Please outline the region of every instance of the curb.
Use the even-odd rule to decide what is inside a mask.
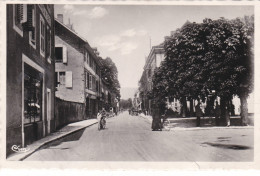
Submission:
[[[224,126],[220,127],[214,126],[212,127],[175,127],[169,128],[165,131],[188,131],[203,130],[214,130],[229,129],[254,129],[254,126],[228,126],[230,127]],[[142,116],[138,116],[141,117],[146,120],[150,122],[152,122],[152,119],[148,117]]]
[[[20,157],[16,155],[11,156],[6,159],[7,160],[9,161],[22,161],[31,155],[45,146],[49,144],[54,141],[61,139],[67,136],[77,132],[81,130],[91,126],[99,122],[95,122],[86,126],[81,127],[72,131],[70,131],[64,134],[60,134],[62,135],[52,139],[50,139],[46,141],[41,144],[38,145],[40,146],[36,146],[35,149],[28,151],[28,153],[24,153],[24,155],[20,154],[23,156]],[[17,156],[17,159],[14,159],[12,160],[12,158],[16,158]],[[56,134],[58,132],[57,130]]]

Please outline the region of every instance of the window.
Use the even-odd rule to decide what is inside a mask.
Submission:
[[[62,62],[63,60],[63,47],[55,47],[55,56],[56,62]]]
[[[27,23],[26,27],[29,32],[29,41],[30,45],[34,48],[36,48],[36,27],[35,29],[36,23],[36,10],[35,5],[28,5],[27,10]]]
[[[96,80],[96,91],[99,92],[98,80],[97,82]]]
[[[89,75],[89,89],[92,89],[92,75]]]
[[[87,51],[85,55],[87,64],[89,65],[89,53],[88,55]]]
[[[93,60],[90,56],[90,64],[89,64],[92,69],[93,66]]]
[[[58,45],[60,44],[56,45],[55,50],[55,62],[60,62],[67,63],[67,47],[63,45]]]
[[[17,4],[13,6],[13,27],[16,32],[22,36],[23,36],[23,28],[22,24],[26,22],[27,20],[27,5],[25,4]]]
[[[46,39],[47,46],[46,44],[46,55],[48,59],[51,58],[51,30],[49,26],[47,26],[47,30],[46,37],[47,41]]]
[[[85,72],[85,78],[86,82],[85,83],[85,87],[88,88],[88,83],[89,85],[88,80],[88,72]]]
[[[91,74],[87,73],[87,87],[89,90],[90,82],[90,75]]]
[[[45,57],[45,22],[42,16],[40,16],[40,52],[43,57]]]
[[[25,116],[24,122],[25,124],[40,121],[42,118],[42,94],[43,78],[43,74],[25,63],[24,66],[24,118]]]
[[[93,70],[96,71],[96,64],[93,60]]]
[[[92,90],[95,91],[96,89],[96,80],[94,76],[92,76]]]
[[[65,86],[66,76],[65,72],[59,72],[58,83],[59,81],[59,86]]]

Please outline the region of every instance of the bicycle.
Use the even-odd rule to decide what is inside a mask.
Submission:
[[[105,116],[101,118],[99,123],[98,126],[98,130],[105,129],[106,127],[106,120],[105,119],[106,117]]]
[[[164,115],[162,115],[163,122],[162,123],[162,128],[165,129],[170,130],[169,125],[170,127],[170,122],[166,116]]]

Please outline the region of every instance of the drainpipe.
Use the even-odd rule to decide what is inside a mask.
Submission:
[[[21,128],[22,134],[22,148],[24,148],[24,143],[25,139],[24,132],[24,62],[22,62],[22,120],[21,118],[22,123],[21,126],[22,130]]]

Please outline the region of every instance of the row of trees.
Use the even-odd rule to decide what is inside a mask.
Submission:
[[[247,99],[249,94],[253,91],[254,80],[254,16],[249,17],[239,18],[232,20],[221,18],[217,20],[206,19],[201,23],[187,23],[181,28],[175,31],[175,33],[165,41],[164,47],[165,51],[165,59],[160,66],[155,72],[153,79],[153,89],[150,96],[158,101],[165,102],[166,98],[178,98],[185,110],[187,100],[193,101],[195,99],[204,101],[207,97],[207,104],[213,107],[215,98],[220,96],[220,101],[222,112],[226,112],[223,109],[228,105],[233,96],[237,95],[241,101],[241,116],[242,124],[245,125],[247,120]]]
[[[133,105],[132,104],[132,100],[130,97],[129,99],[125,100],[127,99],[121,99],[120,102],[120,108],[125,109],[123,110],[130,109],[131,109]]]

